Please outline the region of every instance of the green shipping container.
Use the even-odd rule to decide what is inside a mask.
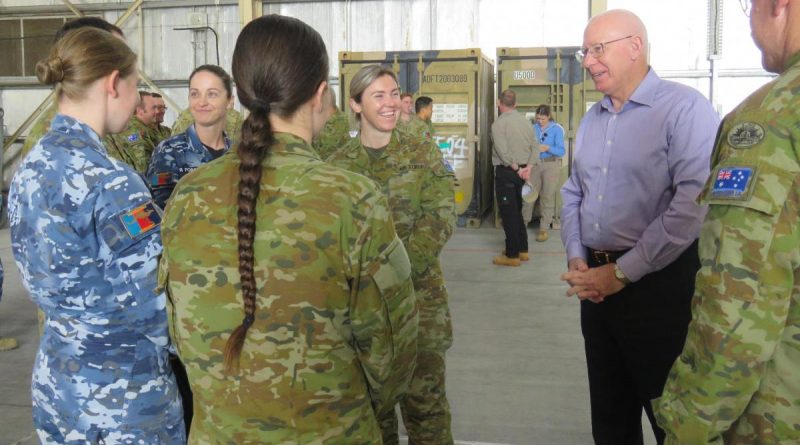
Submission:
[[[339,53],[340,73],[340,105],[343,110],[349,110],[348,104],[350,79],[361,67],[371,64],[378,64],[390,68],[397,74],[402,91],[412,93],[415,99],[423,95],[433,98],[434,110],[432,120],[434,127],[434,140],[441,150],[444,157],[455,169],[456,181],[455,202],[460,226],[479,227],[482,218],[493,202],[493,174],[491,162],[490,128],[494,118],[494,68],[491,61],[483,55],[479,49],[457,50],[381,52],[343,52]]]
[[[497,48],[497,92],[510,88],[517,93],[517,109],[533,122],[536,107],[543,104],[551,106],[553,120],[564,128],[566,155],[562,161],[561,184],[567,179],[573,155],[575,136],[581,119],[591,106],[602,98],[602,94],[594,90],[594,85],[575,56],[580,47],[544,47],[540,48]],[[560,213],[560,192],[556,202],[556,218]]]

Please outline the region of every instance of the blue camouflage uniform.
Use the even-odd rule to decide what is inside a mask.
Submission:
[[[13,253],[26,289],[47,317],[32,376],[33,420],[40,441],[45,444],[184,444],[186,439],[179,396],[167,358],[169,342],[164,294],[156,294],[156,269],[161,247],[159,224],[162,218],[140,176],[126,164],[109,157],[97,134],[89,126],[59,113],[53,120],[49,131],[23,160],[12,180],[9,196],[9,215]]]
[[[155,149],[146,173],[146,177],[155,202],[163,209],[176,185],[181,178],[198,167],[215,159],[214,154],[202,144],[196,131],[194,123],[185,132],[176,135],[161,142]],[[226,134],[224,153],[230,149],[231,142]]]

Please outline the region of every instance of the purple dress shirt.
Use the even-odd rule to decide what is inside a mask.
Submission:
[[[647,274],[661,269],[673,262],[698,236],[706,209],[695,202],[710,171],[709,161],[720,119],[708,100],[697,91],[689,87],[662,79],[651,69],[619,112],[615,111],[610,98],[606,96],[592,107],[583,118],[578,130],[571,176],[562,188],[562,239],[570,259],[577,257],[587,258],[586,246],[598,250],[617,251],[631,249],[616,262],[630,281],[637,281]]]

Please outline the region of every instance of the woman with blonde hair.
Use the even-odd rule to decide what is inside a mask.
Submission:
[[[399,403],[410,443],[452,444],[451,417],[445,390],[445,355],[452,343],[452,331],[447,292],[438,256],[455,228],[454,178],[453,170],[429,136],[397,130],[396,125],[400,108],[400,92],[395,72],[378,65],[367,65],[354,75],[350,84],[350,105],[360,124],[360,134],[327,160],[335,165],[369,177],[379,184],[386,195],[397,232],[409,253],[415,292],[419,307],[419,330],[417,364],[409,389]],[[380,419],[383,435],[383,444],[398,444],[398,423],[394,410],[382,412]]]
[[[164,296],[155,294],[157,257],[161,250],[159,235],[160,214],[140,176],[126,164],[109,157],[101,141],[106,134],[122,131],[138,102],[136,56],[123,41],[103,30],[83,28],[71,31],[56,43],[47,59],[37,63],[37,76],[42,83],[55,86],[59,110],[46,134],[24,158],[12,181],[9,194],[9,215],[13,253],[27,291],[47,316],[33,372],[32,387],[34,426],[42,444],[80,444],[121,443],[182,444],[185,440],[180,400],[167,359],[168,337]]]
[[[159,281],[168,290],[171,333],[186,369],[194,398],[194,414],[189,443],[334,444],[377,444],[381,437],[375,413],[390,409],[406,388],[416,353],[417,315],[407,254],[394,230],[385,199],[369,179],[323,163],[310,143],[329,117],[328,55],[320,35],[305,23],[289,17],[269,15],[251,21],[238,36],[231,68],[241,103],[250,111],[236,149],[188,174],[178,184],[167,207],[162,230],[164,245]]]

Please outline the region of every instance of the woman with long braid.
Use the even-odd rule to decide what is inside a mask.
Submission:
[[[164,248],[158,281],[168,290],[171,334],[187,370],[194,397],[194,419],[188,443],[376,444],[382,440],[376,417],[392,407],[406,388],[416,356],[417,314],[407,254],[395,232],[385,197],[368,178],[323,163],[309,143],[328,118],[328,56],[320,34],[299,20],[271,14],[254,20],[242,30],[235,48],[232,70],[241,102],[251,113],[242,126],[241,141],[235,150],[185,176],[174,191],[162,225]]]

